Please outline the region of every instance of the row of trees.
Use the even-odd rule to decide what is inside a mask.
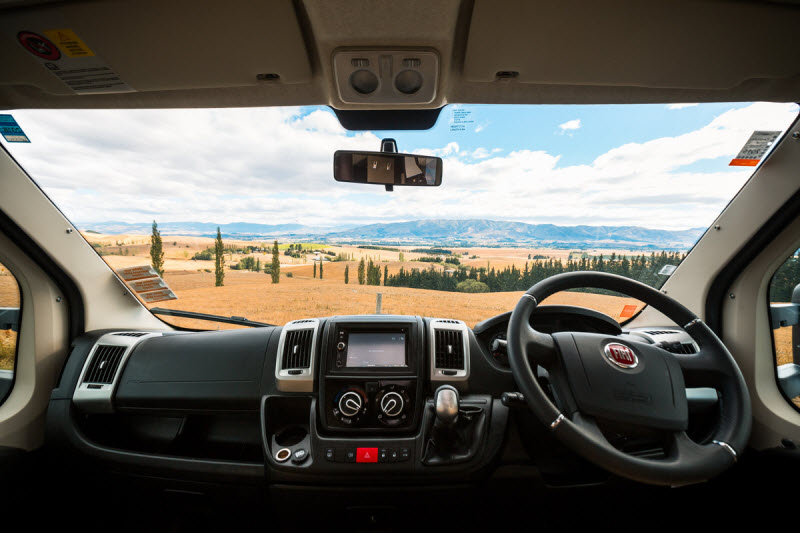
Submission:
[[[643,254],[631,257],[624,255],[618,256],[614,253],[607,259],[602,255],[591,258],[584,257],[579,260],[554,260],[526,262],[524,268],[520,269],[513,265],[502,270],[488,267],[459,267],[450,272],[432,266],[425,270],[415,269],[407,270],[402,267],[397,274],[385,276],[383,285],[447,291],[478,292],[496,292],[523,291],[547,277],[566,272],[591,270],[616,274],[634,279],[654,287],[659,287],[666,277],[658,273],[667,265],[678,265],[684,258],[685,254],[663,251],[659,253]],[[461,284],[469,279],[485,285],[485,289],[475,283]]]
[[[215,286],[223,286],[225,274],[225,253],[230,251],[232,247],[226,247],[221,236],[220,228],[218,227],[213,249],[208,249],[196,254],[192,259],[211,260],[213,255],[215,266]],[[155,220],[153,221],[150,247],[151,265],[161,278],[164,273],[164,256],[162,239]],[[268,268],[265,264],[264,271],[271,275],[271,283],[280,283],[280,261],[278,243],[275,239],[272,249],[272,261]],[[246,269],[258,272],[261,271],[260,259],[246,256],[230,268],[242,270]],[[250,252],[259,248],[248,246]]]

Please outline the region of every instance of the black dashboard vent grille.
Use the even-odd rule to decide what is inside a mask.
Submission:
[[[84,383],[107,384],[112,383],[121,362],[122,357],[126,349],[126,346],[98,345],[83,381]]]
[[[697,353],[697,349],[693,343],[682,343],[678,342],[672,343],[662,342],[664,343],[659,344],[660,347],[672,353],[681,354],[693,354]]]
[[[663,330],[647,330],[643,332],[650,335],[652,335],[676,334],[681,332],[678,331],[664,330]]]
[[[282,357],[282,369],[305,369],[310,368],[312,342],[315,329],[289,330],[285,338]]]
[[[145,332],[118,332],[120,333],[115,333],[112,335],[118,336],[139,337],[143,336],[148,334]]]
[[[434,332],[435,337],[434,341],[435,353],[435,367],[440,369],[465,370],[465,358],[462,333],[461,331],[441,329],[435,329]]]

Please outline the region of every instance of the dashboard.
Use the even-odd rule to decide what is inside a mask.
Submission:
[[[504,347],[510,313],[504,313],[471,327],[455,319],[389,315],[341,316],[295,320],[284,326],[201,332],[94,331],[76,340],[47,412],[48,441],[70,457],[77,456],[117,472],[164,477],[289,485],[309,483],[418,483],[422,480],[445,483],[486,477],[508,458],[514,445],[526,449],[526,460],[536,462],[536,452],[521,445],[518,424],[539,430],[525,404],[508,400],[516,390]],[[674,350],[692,350],[693,342],[678,328],[623,331],[613,319],[592,310],[566,306],[540,306],[530,319],[533,326],[543,332],[580,331],[630,336]]]

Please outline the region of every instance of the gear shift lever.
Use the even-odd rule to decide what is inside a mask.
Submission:
[[[434,399],[436,419],[435,425],[442,428],[449,428],[454,426],[457,421],[459,412],[459,395],[457,390],[453,387],[449,385],[442,385],[435,392]]]

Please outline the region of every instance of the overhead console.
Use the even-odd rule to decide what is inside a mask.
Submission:
[[[323,336],[320,376],[320,422],[323,430],[334,433],[359,433],[366,434],[407,432],[416,427],[420,414],[418,400],[421,396],[424,361],[424,326],[420,317],[396,317],[372,317],[366,322],[363,317],[337,317],[327,322]]]

